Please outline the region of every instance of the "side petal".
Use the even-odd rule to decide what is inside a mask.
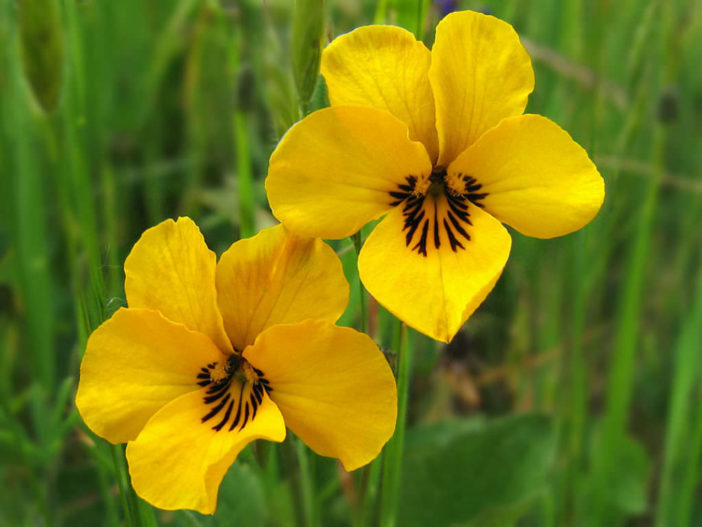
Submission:
[[[437,25],[435,42],[432,51],[432,62],[429,75],[436,106],[436,123],[439,139],[439,166],[445,167],[484,132],[498,123],[501,119],[523,113],[534,86],[534,75],[529,56],[511,25],[494,17],[471,11],[450,13]]]
[[[254,237],[236,242],[223,254],[217,266],[216,278],[220,310],[223,315],[226,330],[236,349],[241,350],[253,343],[257,335],[272,325],[299,322],[308,318],[321,319],[335,322],[345,310],[349,295],[349,285],[345,278],[340,259],[330,247],[319,239],[301,238],[287,231],[281,224],[260,232]]]
[[[494,218],[473,204],[465,205],[467,210],[451,209],[445,197],[433,198],[429,195],[424,201],[420,224],[409,230],[404,208],[400,207],[393,211],[371,232],[359,255],[359,275],[366,288],[382,305],[411,327],[439,341],[449,342],[494,286],[502,271],[509,255],[511,239],[505,228]]]
[[[233,350],[224,330],[221,314],[218,310],[215,285],[216,254],[209,250],[198,227],[190,218],[182,217],[175,221],[169,219],[145,231],[132,249],[125,262],[125,290],[129,307],[151,309],[159,311],[172,321],[182,323],[190,329],[206,334],[223,351]]]
[[[377,456],[394,431],[397,409],[397,395],[394,377],[385,357],[370,337],[352,329],[335,326],[327,322],[310,320],[298,324],[274,326],[259,335],[255,344],[244,351],[244,356],[270,382],[270,395],[283,414],[287,426],[318,454],[338,458],[347,470],[353,470],[368,463]]]
[[[126,453],[133,487],[139,496],[156,507],[167,510],[190,509],[206,514],[212,514],[216,511],[218,489],[224,475],[244,447],[253,440],[264,439],[279,442],[284,440],[286,433],[284,421],[277,407],[265,393],[254,419],[248,421],[244,427],[214,429],[210,420],[202,421],[209,409],[203,402],[205,389],[179,397],[164,407],[151,418],[135,441],[128,444]]]
[[[327,84],[331,105],[349,105],[370,106],[388,111],[408,125],[411,140],[422,141],[433,161],[438,153],[438,140],[435,125],[435,113],[433,96],[428,76],[432,53],[407,30],[392,26],[365,26],[336,38],[322,53],[321,72]]]
[[[84,421],[95,433],[113,443],[122,443],[134,439],[154,413],[176,397],[196,390],[200,369],[210,363],[224,360],[224,356],[205,335],[192,331],[163,317],[159,312],[140,309],[122,308],[90,335],[80,369],[80,378],[76,398],[76,405]]]
[[[526,235],[541,238],[549,238],[566,234],[583,227],[598,213],[604,198],[604,182],[585,150],[574,141],[568,133],[547,118],[537,115],[524,115],[505,120],[482,136],[449,166],[449,177],[464,174],[470,175],[482,186],[479,191],[486,194],[482,202],[486,210],[500,220]]]
[[[393,199],[389,194],[410,175],[427,180],[431,172],[431,163],[423,144],[409,140],[407,126],[388,112],[368,107],[337,106],[320,110],[311,114],[288,130],[271,157],[266,186],[269,202],[275,216],[292,231],[303,236],[338,239],[352,235],[368,222],[381,216],[390,209]]]

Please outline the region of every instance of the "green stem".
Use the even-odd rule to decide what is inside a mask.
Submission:
[[[244,112],[237,110],[234,114],[234,130],[237,164],[237,173],[239,205],[240,235],[241,238],[247,238],[254,235],[255,229],[255,214],[253,190],[253,179],[246,116]]]
[[[699,403],[700,390],[698,389],[701,367],[698,357],[699,343],[702,336],[702,271],[698,276],[696,294],[693,307],[684,323],[675,349],[673,374],[667,419],[665,443],[656,511],[656,527],[664,527],[668,525],[685,526],[690,522],[688,498],[694,496],[699,465],[700,440],[702,439],[702,412],[695,417],[694,406],[702,407]]]
[[[315,505],[315,487],[313,477],[313,471],[311,467],[311,461],[307,447],[300,439],[295,440],[296,450],[299,467],[299,473],[300,485],[302,492],[302,505],[306,521],[305,525],[308,527],[316,527],[318,524]]]
[[[115,469],[115,478],[117,482],[120,497],[127,525],[132,526],[136,525],[134,519],[134,515],[130,503],[127,498],[128,493],[125,488],[123,477],[123,467],[121,462],[122,452],[120,445],[110,445],[111,454]]]
[[[649,261],[649,254],[663,168],[663,157],[665,149],[665,132],[659,124],[655,129],[654,148],[656,175],[649,185],[637,231],[631,249],[629,268],[630,272],[624,285],[617,321],[617,333],[609,373],[607,392],[607,400],[603,420],[604,443],[595,462],[595,477],[597,493],[592,511],[597,525],[619,525],[620,519],[617,512],[611,508],[609,499],[612,477],[616,472],[617,460],[623,447],[626,434],[631,400],[633,396],[635,366],[643,295],[646,282],[646,265]]]
[[[132,512],[133,512],[134,523],[135,527],[142,527],[142,520],[139,502],[139,500],[130,484],[127,489],[128,496]]]
[[[561,507],[559,512],[562,516],[561,520],[570,522],[574,520],[576,503],[576,490],[582,467],[583,442],[588,415],[587,400],[588,372],[583,350],[583,341],[586,322],[586,312],[588,296],[588,284],[586,280],[576,280],[574,294],[572,320],[572,347],[570,355],[570,362],[564,374],[569,390],[569,399],[563,407],[563,446],[568,463],[565,469]],[[588,262],[586,247],[588,243],[587,231],[582,231],[577,234],[575,271],[577,276],[585,276]]]
[[[387,0],[379,0],[377,1],[373,24],[383,24],[386,22],[387,14]]]
[[[308,453],[304,444],[296,437],[290,435],[281,445],[281,450],[285,473],[290,474],[291,487],[294,506],[295,522],[298,527],[315,527],[317,524],[315,516],[315,507],[314,484],[309,465]]]
[[[360,330],[361,332],[366,333],[367,329],[367,321],[368,317],[367,310],[367,306],[365,296],[365,289],[359,277],[359,301],[361,313]],[[361,235],[360,231],[351,236],[357,257],[359,256],[362,244]]]
[[[401,483],[402,463],[409,391],[411,364],[411,347],[407,345],[407,328],[401,321],[397,320],[397,328],[394,347],[398,355],[397,378],[398,400],[398,413],[395,433],[386,448],[382,473],[382,487],[380,517],[380,527],[394,527],[396,523],[396,515]]]
[[[415,36],[418,41],[422,41],[424,37],[424,24],[428,7],[428,0],[417,0],[417,18],[415,32]]]
[[[372,463],[363,468],[362,480],[358,498],[359,510],[354,525],[357,527],[365,527],[372,524],[373,512],[376,502],[383,459],[382,455],[375,459]]]
[[[680,488],[680,493],[677,512],[677,527],[688,527],[691,523],[693,512],[695,506],[698,483],[700,476],[698,469],[702,455],[702,404],[699,403],[702,390],[698,390],[697,399],[697,410],[691,442],[692,447],[688,455],[688,461],[685,465],[681,479]]]

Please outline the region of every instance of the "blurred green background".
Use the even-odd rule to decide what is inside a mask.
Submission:
[[[597,219],[582,231],[555,240],[534,240],[515,233],[511,259],[496,289],[451,344],[445,347],[409,331],[413,354],[409,414],[397,526],[702,526],[702,3],[695,0],[522,0],[516,1],[326,0],[323,42],[360,25],[383,21],[404,26],[430,45],[442,10],[469,8],[489,12],[513,24],[533,57],[537,84],[526,111],[552,117],[589,151],[606,181],[607,199]],[[219,253],[235,240],[273,223],[263,188],[268,158],[281,134],[307,110],[326,105],[324,85],[318,81],[309,105],[298,97],[293,70],[299,48],[292,36],[293,23],[314,20],[314,0],[0,0],[0,525],[174,525],[178,526],[373,525],[374,510],[360,515],[356,504],[365,473],[347,475],[331,460],[313,458],[306,468],[269,445],[248,449],[224,479],[218,513],[212,518],[188,512],[163,513],[139,501],[129,489],[123,450],[98,439],[82,423],[72,403],[86,335],[124,303],[123,260],[142,231],[168,217],[190,214],[202,228],[211,248]],[[336,242],[354,293],[342,323],[360,328],[361,304],[351,240]],[[394,358],[393,321],[368,298],[369,332]],[[296,482],[303,474],[310,485],[300,505]]]

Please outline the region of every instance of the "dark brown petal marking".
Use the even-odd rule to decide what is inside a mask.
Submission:
[[[238,404],[236,416],[229,429],[229,431],[231,431],[240,423],[242,405],[241,405],[243,398],[243,391],[245,386],[242,384],[238,400]]]
[[[464,188],[463,197],[479,207],[484,208],[484,205],[481,203],[484,198],[488,196],[488,193],[483,192],[483,193],[477,192],[482,189],[482,184],[478,183],[476,179],[471,176],[460,173],[458,175],[464,183]]]
[[[394,206],[398,205],[414,192],[415,187],[417,182],[417,177],[412,175],[406,176],[406,184],[402,184],[398,185],[398,190],[389,192],[390,196],[397,200],[390,204]]]
[[[396,190],[388,192],[392,199],[391,206],[402,205],[404,220],[403,229],[406,245],[423,256],[427,257],[427,243],[430,233],[430,223],[432,223],[431,231],[434,248],[438,250],[441,245],[441,230],[445,232],[451,248],[454,252],[465,248],[464,243],[471,239],[466,227],[472,225],[469,210],[469,202],[483,208],[482,200],[489,194],[479,192],[483,187],[473,177],[459,173],[458,177],[464,186],[462,192],[458,193],[447,185],[445,169],[431,173],[429,190],[426,194],[416,193],[417,177],[413,175],[406,176],[406,183],[398,185]],[[440,195],[444,195],[449,208],[444,216],[439,218],[437,200]],[[431,193],[435,197],[425,204],[426,196]],[[426,211],[433,203],[433,212]],[[418,238],[415,243],[415,238],[418,233]]]
[[[229,425],[227,430],[232,431],[236,429],[241,430],[255,419],[258,410],[263,401],[264,393],[270,393],[273,389],[261,370],[252,367],[258,378],[254,381],[242,381],[239,389],[233,389],[232,385],[235,374],[244,360],[233,354],[229,359],[225,368],[226,376],[216,381],[212,379],[212,371],[217,367],[218,363],[211,363],[201,369],[196,376],[198,386],[208,387],[203,398],[204,404],[210,407],[201,420],[204,423],[219,415],[219,421],[211,428],[217,432]]]
[[[213,430],[220,431],[225,424],[226,424],[230,417],[233,406],[233,401],[230,401],[224,416],[220,422],[212,428],[215,429]]]

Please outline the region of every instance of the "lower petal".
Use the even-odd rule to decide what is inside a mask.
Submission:
[[[81,365],[76,405],[84,421],[95,433],[113,443],[122,443],[134,439],[154,413],[175,398],[198,389],[198,374],[205,364],[226,360],[216,346],[204,335],[172,322],[156,311],[128,308],[122,308],[93,332],[89,339]]]
[[[254,417],[249,419],[243,427],[238,424],[232,431],[229,424],[233,422],[237,400],[237,387],[232,387],[232,399],[227,401],[231,406],[224,405],[213,419],[205,419],[212,411],[213,404],[209,406],[202,401],[207,396],[205,389],[182,396],[167,405],[152,417],[135,441],[128,443],[127,456],[133,488],[139,496],[156,507],[167,510],[190,509],[211,515],[216,509],[218,488],[226,472],[246,445],[257,438],[280,442],[286,437],[285,424],[278,408],[263,391],[262,401]],[[225,419],[225,425],[217,430],[217,424]]]
[[[318,454],[338,458],[347,470],[353,470],[368,463],[377,456],[394,431],[397,409],[397,395],[394,377],[385,357],[370,337],[353,329],[336,326],[327,322],[310,320],[298,324],[274,326],[260,334],[254,345],[245,349],[244,356],[270,383],[270,396],[283,413],[287,426]]]
[[[366,241],[359,256],[359,274],[366,289],[387,309],[411,327],[437,340],[449,342],[494,286],[502,271],[509,255],[511,239],[505,228],[498,221],[471,202],[451,206],[445,196],[427,196],[420,210],[413,205],[410,213],[418,210],[416,226],[408,215],[408,207],[398,206],[375,228]]]
[[[448,167],[449,178],[459,174],[468,175],[481,185],[480,192],[485,194],[482,203],[486,210],[500,220],[526,235],[541,238],[550,238],[570,233],[586,225],[598,213],[604,198],[604,182],[585,150],[574,141],[567,132],[545,117],[537,115],[524,115],[506,119],[484,134]]]

